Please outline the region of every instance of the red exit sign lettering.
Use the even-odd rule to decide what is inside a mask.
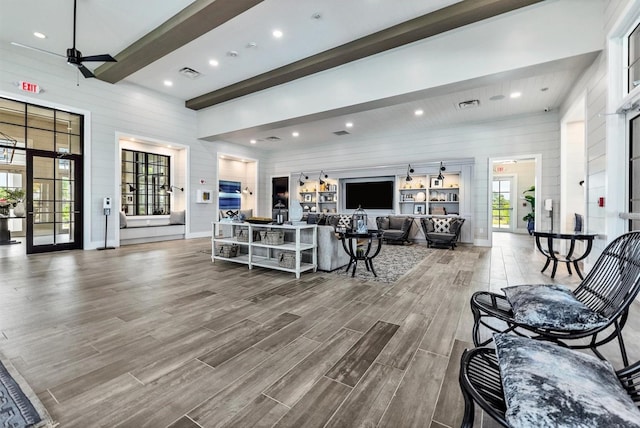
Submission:
[[[25,81],[20,81],[19,84],[19,88],[23,91],[38,94],[36,93],[40,93],[41,90],[38,84]]]

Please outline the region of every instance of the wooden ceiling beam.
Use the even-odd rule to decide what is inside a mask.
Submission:
[[[197,0],[149,33],[126,48],[115,56],[116,62],[104,63],[93,72],[98,79],[111,83],[115,83],[121,80],[221,25],[263,1],[264,0]]]
[[[205,108],[304,77],[316,73],[417,41],[508,12],[537,3],[544,0],[466,0],[380,31],[334,48],[225,87],[186,101],[186,107],[196,110]]]

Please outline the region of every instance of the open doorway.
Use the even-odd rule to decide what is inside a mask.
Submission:
[[[528,219],[532,217],[536,221],[539,217],[539,208],[535,206],[535,199],[538,192],[541,171],[540,162],[540,155],[526,155],[522,156],[515,156],[507,159],[501,158],[490,159],[490,175],[489,179],[491,184],[490,199],[490,219],[489,231],[494,232],[502,232],[524,234],[528,234]],[[534,201],[534,206],[531,205],[530,200]],[[533,198],[527,198],[528,194]],[[530,191],[533,187],[536,190]]]

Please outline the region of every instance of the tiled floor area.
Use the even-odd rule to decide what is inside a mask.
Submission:
[[[552,281],[539,271],[543,263],[529,236],[495,233],[493,248],[461,246],[454,251],[436,249],[398,281],[390,285],[343,278],[321,272],[304,274],[299,281],[292,274],[221,262],[211,263],[206,239],[135,245],[109,251],[76,251],[25,257],[0,247],[0,350],[20,370],[61,427],[243,427],[247,426],[336,427],[456,427],[460,425],[463,405],[457,382],[460,353],[470,345],[471,314],[467,303],[473,290],[496,290],[509,284]],[[640,357],[639,323],[633,315],[628,328],[631,359]],[[577,280],[560,267],[555,282],[576,284]],[[476,426],[493,426],[478,414]]]

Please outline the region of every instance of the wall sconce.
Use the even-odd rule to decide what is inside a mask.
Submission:
[[[437,178],[439,180],[444,180],[444,176],[443,176],[442,172],[446,170],[446,168],[444,166],[442,161],[441,160],[439,170],[439,174]]]
[[[407,181],[408,182],[413,180],[413,179],[410,175],[410,173],[414,173],[414,169],[412,168],[410,164],[408,164],[408,166],[405,181]]]
[[[184,191],[184,188],[179,187],[171,185],[167,185],[165,184],[160,186],[160,189],[164,190],[169,193],[173,193],[173,189],[179,189],[180,191]]]
[[[323,177],[323,172],[322,169],[319,175],[319,183],[322,187],[325,183],[326,182],[322,179]],[[327,174],[324,174],[324,177],[325,179],[329,177],[328,176]]]
[[[129,192],[135,192],[137,189],[135,187],[130,184],[128,184]]]
[[[303,176],[305,180],[308,180],[309,177],[303,174],[305,173],[301,172],[300,174],[299,181],[299,185],[302,186],[306,183],[303,180]]]
[[[253,195],[253,193],[248,187],[248,186],[244,188],[242,192],[245,194]]]

